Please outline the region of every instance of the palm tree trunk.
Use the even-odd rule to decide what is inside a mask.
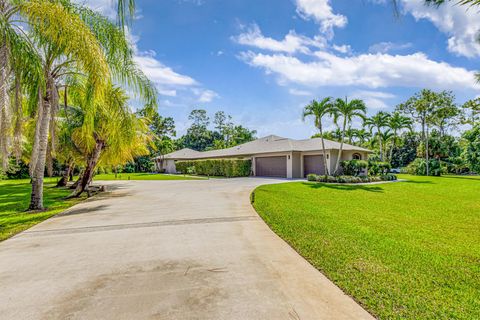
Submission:
[[[40,130],[43,119],[44,111],[43,113],[44,106],[42,93],[40,88],[38,92],[38,97],[37,116],[35,129],[33,142],[32,151],[30,156],[29,173],[32,178],[38,159],[40,143]]]
[[[345,133],[347,121],[346,116],[344,119],[342,134],[340,146],[339,152],[335,167],[334,175],[337,175],[339,168],[342,154],[343,150],[343,146],[345,137]]]
[[[66,167],[64,172],[63,173],[62,177],[57,184],[57,187],[66,187],[69,180],[70,175],[73,169],[74,163],[72,159],[71,159],[66,162]]]
[[[100,158],[101,153],[105,146],[105,141],[97,140],[95,147],[91,154],[88,156],[87,164],[82,176],[79,181],[80,181],[75,190],[68,198],[76,197],[80,196],[83,192],[87,190],[92,180],[94,171],[98,162]]]
[[[21,159],[22,153],[22,148],[23,144],[22,141],[23,119],[23,111],[21,85],[20,78],[17,76],[15,79],[15,113],[16,117],[13,142],[14,150],[14,154],[16,159],[17,165]]]
[[[392,160],[393,156],[393,151],[395,146],[396,146],[397,133],[394,129],[393,139],[392,142],[392,146],[391,146],[389,158],[390,162],[391,163],[393,159]]]
[[[5,39],[6,38],[1,39],[0,52],[0,170],[6,170],[8,165],[9,141],[9,132],[11,123],[10,102],[8,89],[9,63],[9,54]]]
[[[428,125],[426,125],[426,140],[425,144],[426,148],[425,153],[426,151],[426,173],[428,177],[429,175],[429,140],[428,142],[429,138]]]
[[[326,151],[324,141],[323,133],[323,129],[321,123],[319,125],[319,130],[320,132],[322,145],[323,157],[325,172],[325,176],[328,176],[329,174],[329,173],[326,156]]]
[[[51,106],[47,98],[42,103],[43,106],[37,124],[39,136],[38,137],[38,157],[32,167],[33,168],[31,177],[32,189],[29,210],[43,210],[43,183],[48,141],[50,117],[50,110]]]
[[[379,145],[380,157],[380,161],[383,161],[383,146],[382,139],[383,141],[381,134],[380,128],[377,128],[378,131],[377,132],[379,140]]]
[[[37,159],[31,168],[31,176],[32,190],[29,210],[43,210],[43,187],[44,175],[47,152],[49,131],[52,103],[55,99],[56,90],[53,78],[49,76],[47,79],[47,89],[45,97],[41,103],[42,107],[38,117],[36,132],[38,132],[38,137],[36,137],[35,142],[38,141],[37,149],[38,153]]]

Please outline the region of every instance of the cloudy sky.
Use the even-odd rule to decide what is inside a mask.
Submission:
[[[423,0],[400,0],[400,15],[396,18],[389,0],[137,0],[138,11],[131,32],[137,51],[137,62],[156,85],[160,94],[159,111],[164,116],[172,116],[176,121],[180,135],[188,125],[187,116],[193,108],[203,108],[212,113],[222,109],[232,115],[235,121],[258,131],[259,136],[274,134],[294,138],[306,138],[315,132],[312,121],[301,121],[301,108],[312,99],[326,96],[360,98],[366,102],[370,113],[392,110],[395,106],[422,88],[453,90],[459,103],[479,95],[480,87],[475,83],[474,74],[480,67],[480,47],[475,41],[480,25],[480,11],[450,4],[439,8],[424,6]],[[113,15],[112,0],[88,0],[90,6],[109,15]]]

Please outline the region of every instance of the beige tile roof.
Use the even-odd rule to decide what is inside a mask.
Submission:
[[[162,156],[156,157],[162,159],[190,159],[196,155],[201,154],[201,152],[187,148],[186,148],[179,150]]]
[[[285,152],[300,151],[322,151],[321,138],[298,140],[290,139],[272,135],[269,136],[265,137],[230,148],[200,152],[189,149],[184,149],[162,156],[163,159],[195,159],[248,156],[258,154]],[[328,150],[340,149],[340,143],[325,139],[325,148]],[[363,148],[347,144],[344,144],[342,149],[346,150],[370,152],[370,150]]]

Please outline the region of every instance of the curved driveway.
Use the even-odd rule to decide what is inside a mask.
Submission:
[[[249,194],[254,187],[261,184],[279,182],[279,180],[250,178],[188,181],[140,181],[110,182],[112,191],[111,195],[94,198],[72,208],[64,214],[52,218],[0,244],[0,314],[2,319],[261,319],[371,319],[370,315],[308,263],[271,231],[257,215],[249,203]]]

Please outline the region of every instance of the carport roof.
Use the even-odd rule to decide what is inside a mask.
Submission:
[[[230,148],[200,152],[187,148],[158,157],[156,159],[171,159],[175,160],[186,159],[200,159],[211,158],[234,157],[248,156],[262,154],[285,152],[289,152],[322,151],[321,138],[317,138],[300,140],[289,139],[274,135],[270,135],[265,137]],[[339,150],[341,146],[339,142],[324,139],[326,150]],[[372,152],[367,149],[344,143],[343,150],[368,152]]]

